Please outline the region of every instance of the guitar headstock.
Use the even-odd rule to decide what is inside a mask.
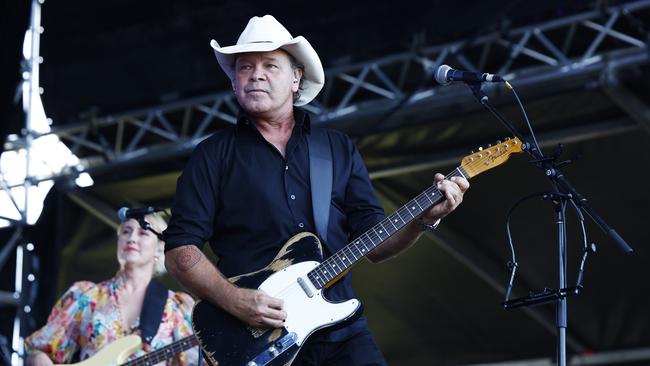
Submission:
[[[468,178],[470,178],[502,164],[508,160],[511,154],[523,152],[521,139],[515,137],[511,139],[507,139],[503,142],[498,141],[496,145],[483,149],[481,149],[477,152],[463,158],[461,165]]]

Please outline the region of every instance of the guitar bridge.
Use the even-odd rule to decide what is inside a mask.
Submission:
[[[246,366],[260,366],[268,364],[279,356],[287,350],[292,346],[296,344],[297,338],[296,333],[292,332],[287,334],[283,337],[277,341],[272,343],[269,347],[250,361],[246,363]]]

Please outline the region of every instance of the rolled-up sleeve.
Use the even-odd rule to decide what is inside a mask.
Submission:
[[[165,251],[185,245],[194,245],[202,248],[205,242],[212,237],[214,228],[214,218],[217,207],[220,173],[220,168],[215,149],[210,143],[213,138],[204,141],[196,147],[177,182],[175,199],[172,208],[172,217],[168,227],[164,233],[166,245]]]

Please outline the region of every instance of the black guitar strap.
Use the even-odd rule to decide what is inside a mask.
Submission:
[[[158,281],[152,279],[149,284],[146,290],[143,305],[140,316],[140,323],[141,337],[145,343],[150,344],[157,332],[161,322],[168,294],[168,289]]]
[[[329,220],[329,213],[331,201],[332,183],[332,157],[329,139],[326,131],[322,129],[312,127],[311,132],[308,136],[308,142],[310,169],[311,194],[314,220],[318,237],[325,243],[327,243],[327,232]]]

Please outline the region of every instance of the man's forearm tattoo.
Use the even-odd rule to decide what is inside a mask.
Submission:
[[[202,257],[202,254],[197,247],[193,246],[186,246],[188,247],[181,248],[178,255],[176,256],[175,261],[179,269],[184,272],[188,271],[201,261]]]

